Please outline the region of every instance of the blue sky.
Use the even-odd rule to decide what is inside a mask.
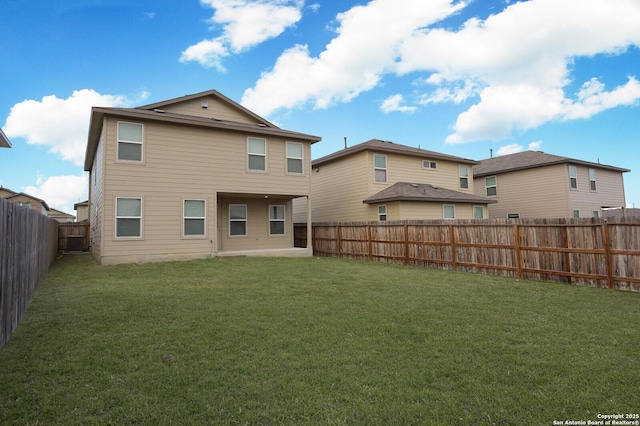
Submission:
[[[498,1],[422,0],[320,1],[290,0],[102,0],[50,1],[4,0],[0,2],[0,124],[14,147],[0,150],[0,185],[41,198],[54,207],[73,214],[73,203],[87,199],[87,173],[82,171],[91,106],[138,106],[211,89],[215,89],[285,129],[320,135],[324,140],[312,146],[314,159],[343,148],[345,136],[349,145],[376,138],[477,160],[528,149],[631,169],[624,177],[627,206],[640,206],[640,0],[562,0]]]

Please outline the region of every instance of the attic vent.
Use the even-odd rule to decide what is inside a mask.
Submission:
[[[267,127],[267,125],[263,123],[258,123],[258,126],[261,127]]]
[[[164,113],[165,111],[161,109],[154,109],[153,111],[157,113]]]
[[[208,101],[202,101],[201,103],[201,107],[206,109],[207,107],[208,109]]]

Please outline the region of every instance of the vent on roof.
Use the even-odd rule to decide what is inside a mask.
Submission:
[[[258,126],[261,127],[267,127],[267,125],[263,123],[258,123]]]
[[[153,111],[157,113],[164,113],[165,111],[161,109],[154,109]]]
[[[409,185],[413,186],[411,187],[417,188],[418,186],[418,184],[413,183]]]

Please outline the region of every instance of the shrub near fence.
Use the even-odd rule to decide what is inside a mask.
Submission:
[[[34,210],[0,199],[0,348],[2,348],[18,325],[34,292],[40,281],[56,258],[58,238],[58,222]]]
[[[559,282],[581,285],[640,291],[640,220],[636,218],[616,219],[558,219],[512,220],[502,219],[480,220],[319,223],[313,225],[314,255],[367,260],[472,272],[481,272],[513,277]],[[305,243],[304,236],[297,225],[295,239],[296,245]]]

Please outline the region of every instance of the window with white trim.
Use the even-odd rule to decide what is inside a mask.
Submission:
[[[425,169],[436,169],[437,167],[437,163],[433,161],[427,160],[422,160],[422,168]]]
[[[381,221],[386,221],[387,219],[387,206],[385,205],[379,205],[378,208],[378,220]]]
[[[374,176],[375,182],[387,182],[387,159],[386,155],[374,154]]]
[[[287,173],[294,173],[303,174],[303,144],[295,142],[286,142],[287,168]]]
[[[576,166],[570,165],[569,166],[569,170],[570,188],[573,189],[577,189],[577,170]]]
[[[248,158],[248,169],[256,171],[266,171],[266,139],[249,137],[247,142]]]
[[[589,169],[590,189],[592,191],[596,191],[597,188],[596,183],[596,170],[594,169]]]
[[[119,121],[117,124],[117,159],[123,161],[127,161],[142,162],[143,131],[143,125],[138,123],[132,123]]]
[[[484,207],[482,206],[473,206],[473,218],[476,219],[484,219]]]
[[[495,176],[485,177],[486,196],[496,196],[497,194],[497,177]]]
[[[579,210],[573,210],[573,218],[578,218],[580,217],[580,213]]]
[[[247,236],[247,205],[243,204],[229,204],[229,235],[234,236]]]
[[[269,235],[285,235],[285,205],[269,205]]]
[[[185,199],[183,205],[183,228],[184,236],[205,236],[206,205],[205,200],[201,199]]]
[[[469,180],[468,167],[466,166],[460,165],[459,168],[459,174],[460,188],[464,189],[468,189],[469,187]]]
[[[116,200],[116,237],[142,237],[142,223],[142,202],[141,198],[132,198],[118,197]]]
[[[595,210],[591,213],[593,213],[593,217],[595,218],[599,218],[600,216],[600,215],[599,211],[595,211]]]
[[[453,205],[443,205],[443,215],[444,219],[455,219],[455,206]]]

